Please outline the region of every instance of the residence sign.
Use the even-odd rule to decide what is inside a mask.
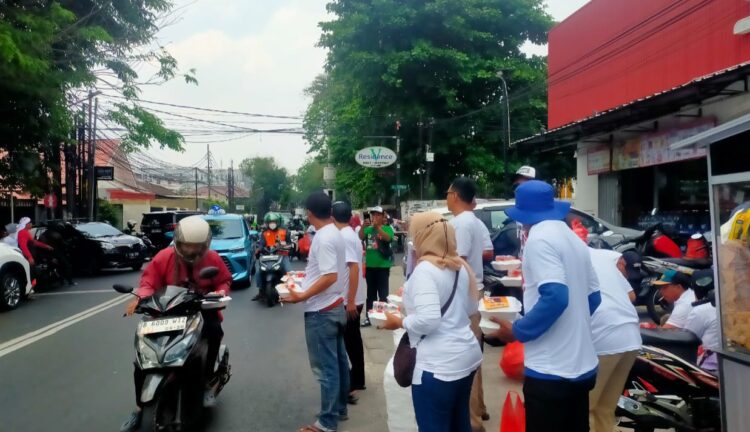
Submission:
[[[385,147],[368,147],[358,151],[355,156],[355,160],[359,165],[370,168],[381,168],[389,166],[395,163],[397,159],[397,154],[390,149]]]

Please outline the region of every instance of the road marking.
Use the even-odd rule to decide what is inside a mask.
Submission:
[[[52,292],[34,293],[33,297],[50,296],[62,295],[73,294],[78,294],[101,293],[115,293],[115,291],[111,289],[102,289],[98,290],[80,290],[70,291]]]
[[[120,296],[59,321],[6,342],[0,344],[0,358],[15,351],[54,334],[76,323],[86,319],[115,306],[131,299],[131,296]]]

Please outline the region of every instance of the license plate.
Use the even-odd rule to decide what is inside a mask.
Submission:
[[[142,335],[175,331],[182,330],[186,327],[187,317],[176,317],[172,318],[160,319],[148,321],[142,321],[139,325],[138,332]]]
[[[153,233],[160,233],[163,231],[159,228],[152,228],[151,231]]]
[[[129,252],[131,253],[127,253],[127,258],[133,259],[138,257],[138,253],[136,252]]]

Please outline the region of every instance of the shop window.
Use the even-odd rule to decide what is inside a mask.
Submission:
[[[711,145],[710,151],[711,153],[711,167],[713,176],[747,172],[748,168],[748,160],[750,160],[750,132],[746,132],[726,139]]]

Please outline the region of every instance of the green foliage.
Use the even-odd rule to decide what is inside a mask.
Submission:
[[[253,204],[253,209],[261,217],[271,209],[287,205],[289,201],[290,177],[285,168],[279,167],[273,157],[256,157],[243,160],[240,166],[240,171],[253,181],[250,193]]]
[[[159,23],[173,7],[170,0],[0,0],[0,137],[0,151],[10,154],[0,160],[0,188],[20,187],[37,194],[50,188],[44,171],[57,169],[54,154],[56,146],[71,139],[73,117],[81,109],[87,93],[98,89],[118,93],[126,98],[107,119],[126,128],[125,149],[148,146],[152,143],[178,150],[182,148],[183,138],[163,125],[157,118],[140,107],[137,99],[139,86],[146,84],[159,84],[180,75],[175,59],[164,50],[145,52],[158,30]],[[142,81],[132,65],[145,62],[155,63],[160,66],[155,76]],[[196,83],[193,70],[183,75],[187,83]]]
[[[228,213],[232,213],[234,209],[229,209],[227,200],[216,199],[212,198],[213,199],[202,199],[202,203],[201,203],[203,211],[208,211],[213,205],[217,205],[223,209]]]
[[[324,182],[323,177],[325,164],[316,158],[308,158],[305,162],[291,179],[292,190],[290,191],[289,204],[293,206],[301,206],[308,195],[312,192],[320,189],[324,187]]]
[[[328,49],[326,73],[318,77],[307,90],[312,100],[305,117],[306,137],[313,151],[324,151],[328,148],[337,167],[337,187],[359,203],[389,198],[395,179],[356,165],[353,155],[357,150],[369,145],[385,145],[395,150],[393,140],[369,140],[362,137],[397,134],[401,137],[402,183],[411,185],[411,195],[419,196],[419,177],[413,173],[425,166],[424,150],[431,133],[435,157],[429,181],[440,192],[456,175],[471,175],[482,181],[488,195],[498,195],[504,191],[501,149],[507,140],[503,125],[505,103],[498,71],[502,71],[509,87],[512,123],[511,134],[513,140],[536,133],[546,124],[546,59],[526,56],[520,49],[525,42],[546,43],[546,34],[553,23],[541,0],[336,0],[329,3],[328,9],[336,18],[320,24],[323,32],[319,45]],[[509,165],[517,168],[523,155],[517,155]]]
[[[119,229],[123,226],[121,221],[122,215],[122,206],[113,205],[107,201],[99,199],[97,202],[97,221],[109,223],[111,225]]]

